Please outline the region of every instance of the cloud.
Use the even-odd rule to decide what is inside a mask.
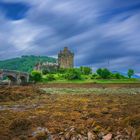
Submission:
[[[26,13],[29,9],[29,5],[25,4],[26,3],[21,3],[17,2],[13,3],[3,2],[1,0],[0,5],[0,10],[3,11],[4,15],[8,18],[13,20],[17,20],[22,18],[25,17]]]
[[[140,59],[139,55],[140,51],[139,47],[140,43],[139,37],[140,37],[139,25],[140,21],[140,2],[131,0],[128,0],[127,2],[119,0],[104,0],[101,2],[97,0],[80,0],[82,1],[76,0],[67,1],[65,0],[46,0],[48,1],[40,0],[3,0],[3,2],[11,3],[15,3],[20,2],[25,4],[30,7],[26,12],[26,15],[19,19],[13,19],[6,17],[2,10],[0,15],[0,58],[3,59],[3,58],[19,56],[25,54],[46,55],[55,56],[59,50],[65,46],[69,46],[71,50],[75,52],[75,62],[76,66],[85,65],[96,67],[104,67],[108,66],[108,60],[110,60],[110,69],[125,70],[132,67],[139,71],[140,69],[138,64]],[[9,52],[5,51],[9,49]]]

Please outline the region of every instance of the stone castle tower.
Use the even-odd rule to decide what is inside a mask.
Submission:
[[[66,47],[65,46],[64,50],[59,52],[58,55],[58,62],[59,68],[73,68],[74,66],[74,53],[73,53]]]

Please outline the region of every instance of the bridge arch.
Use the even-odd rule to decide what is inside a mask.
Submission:
[[[7,77],[11,82],[9,83],[16,85],[25,84],[29,82],[29,74],[25,72],[21,72],[12,70],[0,70],[0,80],[2,80],[6,78]]]
[[[11,74],[5,74],[4,73],[3,78],[8,78],[9,81],[10,79],[10,84],[16,84],[17,82],[16,76]]]
[[[22,75],[18,78],[20,79],[20,84],[22,84],[22,85],[27,83],[28,81],[27,76]]]

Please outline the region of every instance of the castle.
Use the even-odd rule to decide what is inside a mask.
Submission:
[[[69,51],[67,47],[65,47],[64,50],[59,52],[58,55],[58,64],[60,68],[73,68],[74,66],[74,52],[73,54],[70,50]]]
[[[65,49],[61,50],[60,51],[58,54],[58,58],[56,63],[45,62],[41,63],[42,62],[37,63],[34,69],[34,70],[41,71],[44,69],[47,69],[49,71],[55,71],[60,68],[73,68],[74,66],[74,53],[71,52],[68,48],[69,47],[65,47],[63,48]]]

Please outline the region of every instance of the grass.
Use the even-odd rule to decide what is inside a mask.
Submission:
[[[121,88],[116,90],[114,87],[114,89],[112,88],[105,88],[107,89],[101,88],[88,88],[90,89],[84,88],[41,88],[42,90],[46,92],[47,95],[48,93],[51,94],[119,94],[117,93],[122,94],[129,94],[134,95],[140,93],[140,88],[128,88],[130,89],[126,88]]]
[[[130,83],[140,83],[140,80],[138,79],[97,79],[99,80],[95,79],[97,80],[87,79],[85,80],[59,80],[47,81],[43,81],[43,83],[80,83],[78,84],[83,83],[96,83],[103,84],[107,83],[105,84],[118,83],[123,83],[121,84],[125,83],[123,84],[127,83],[125,84]]]

